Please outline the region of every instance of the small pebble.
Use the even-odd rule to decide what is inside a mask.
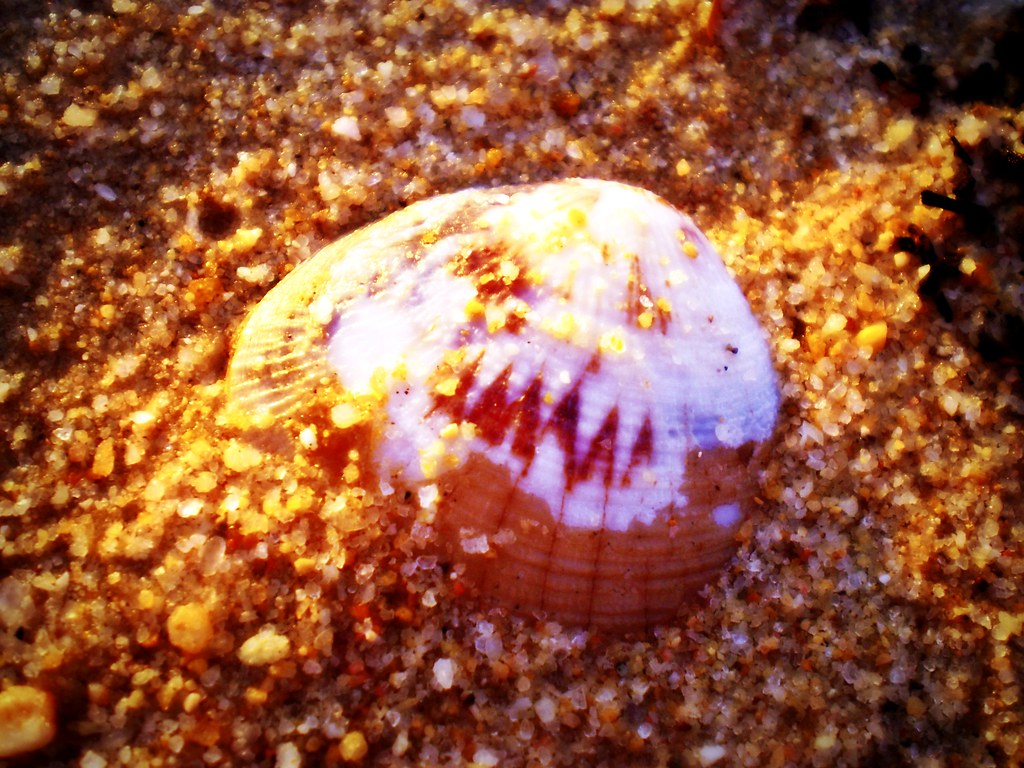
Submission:
[[[14,685],[0,693],[0,758],[8,758],[26,754],[43,748],[53,740],[57,733],[56,710],[52,696],[47,692],[30,686]]]
[[[436,661],[433,666],[434,679],[437,686],[443,690],[447,690],[452,687],[455,673],[454,665],[451,659],[443,658]]]
[[[167,624],[168,638],[174,646],[190,654],[200,654],[206,649],[213,635],[212,623],[207,609],[202,603],[189,603],[175,607],[168,619]]]
[[[549,724],[553,722],[557,713],[557,708],[555,703],[550,697],[543,697],[537,701],[534,707],[536,713],[539,720],[545,724]]]
[[[276,768],[301,768],[303,763],[301,754],[297,746],[291,742],[285,742],[277,746],[276,755]]]
[[[361,134],[357,118],[350,116],[344,116],[336,119],[331,126],[331,132],[336,136],[350,140],[357,141],[361,138]]]
[[[262,454],[258,449],[233,439],[229,444],[224,453],[223,460],[227,468],[240,473],[253,469],[261,463],[263,458]]]
[[[712,766],[726,756],[726,750],[723,746],[715,744],[709,744],[701,747],[698,752],[698,758],[702,766]]]
[[[95,123],[99,114],[96,109],[82,107],[73,103],[67,107],[61,119],[64,124],[70,127],[92,127]]]
[[[114,442],[112,438],[106,438],[98,445],[94,455],[91,471],[92,476],[99,479],[108,477],[113,471],[115,463],[115,457]]]
[[[264,666],[281,661],[289,655],[291,648],[290,640],[285,636],[281,635],[270,629],[265,629],[252,636],[243,643],[238,652],[238,656],[242,663],[251,666]]]
[[[869,349],[872,354],[877,354],[884,346],[887,340],[888,330],[887,324],[883,321],[879,321],[865,326],[858,331],[854,339],[855,343],[859,346]]]
[[[367,741],[364,735],[361,731],[350,731],[344,735],[339,744],[339,751],[341,758],[347,762],[359,762],[365,757],[368,751],[368,746]]]

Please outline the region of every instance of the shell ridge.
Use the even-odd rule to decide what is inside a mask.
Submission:
[[[499,533],[505,530],[514,497],[519,488],[520,483],[528,470],[525,468],[520,470],[514,480],[498,515],[494,529]],[[513,530],[513,539],[508,543],[498,543],[503,553],[513,555],[525,546],[519,538],[527,535],[521,524],[518,530]]]
[[[598,579],[601,572],[600,566],[602,555],[605,549],[607,532],[607,517],[609,504],[610,484],[606,481],[605,485],[604,502],[602,506],[602,520],[597,532],[597,541],[592,566],[587,614],[592,617],[595,613],[595,599],[598,589]]]
[[[301,402],[304,390],[310,384],[332,376],[321,357],[297,340],[303,339],[308,327],[288,317],[285,322],[248,325],[240,331],[239,342],[247,353],[235,356],[229,368],[226,379],[227,398],[242,411],[258,417],[291,415]]]
[[[550,590],[549,585],[553,563],[552,555],[562,531],[562,526],[567,492],[562,490],[558,515],[554,519],[556,524],[552,533],[544,561],[540,595],[540,610],[547,610],[549,601],[553,596]]]
[[[593,616],[595,612],[595,600],[598,590],[598,577],[602,551],[604,546],[605,534],[603,526],[596,531],[596,545],[594,555],[592,559],[590,573],[587,579],[589,589],[587,590],[588,596],[586,612],[587,617]]]

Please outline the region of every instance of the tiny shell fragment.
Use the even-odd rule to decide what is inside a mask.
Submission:
[[[745,298],[706,238],[689,218],[646,190],[608,181],[574,179],[545,184],[459,192],[422,201],[329,245],[286,277],[252,312],[240,332],[228,373],[229,404],[257,426],[295,435],[319,417],[327,429],[359,424],[380,482],[413,490],[437,486],[435,529],[448,556],[464,564],[468,582],[512,608],[587,626],[634,628],[666,621],[727,563],[756,489],[758,458],[774,427],[780,397],[769,349]]]

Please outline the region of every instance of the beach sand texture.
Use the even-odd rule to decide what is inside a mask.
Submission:
[[[525,2],[470,1],[187,3],[3,3],[0,15],[0,764],[15,766],[377,765],[574,766],[1012,766],[1024,762],[1024,568],[1022,503],[1024,155],[1024,14],[1010,2],[854,4],[834,0]],[[728,569],[671,625],[622,637],[507,613],[477,599],[459,573],[430,555],[429,499],[373,484],[357,444],[331,443],[330,462],[272,451],[224,417],[224,376],[235,330],[269,288],[325,243],[422,198],[473,186],[538,182],[575,175],[619,180],[651,189],[693,217],[721,253],[769,336],[784,403],[757,501]]]

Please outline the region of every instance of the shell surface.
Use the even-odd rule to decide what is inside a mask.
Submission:
[[[732,557],[737,530],[756,492],[757,454],[773,430],[780,399],[768,346],[745,298],[711,245],[690,219],[650,192],[614,182],[572,179],[544,184],[458,192],[420,202],[330,244],[282,280],[251,312],[239,334],[228,372],[228,400],[260,423],[302,422],[311,403],[327,396],[336,425],[370,419],[370,459],[381,480],[400,488],[437,490],[436,529],[450,556],[465,566],[467,580],[515,609],[541,612],[567,623],[629,629],[666,621]]]

